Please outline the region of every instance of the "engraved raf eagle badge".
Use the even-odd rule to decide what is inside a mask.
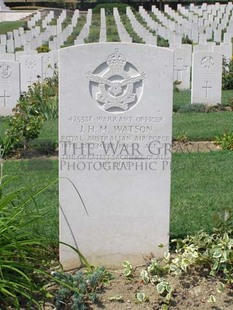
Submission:
[[[98,88],[95,97],[97,101],[100,105],[103,110],[110,112],[121,112],[129,110],[133,106],[139,101],[138,95],[142,92],[142,82],[146,77],[145,73],[138,73],[137,69],[129,63],[127,62],[125,57],[115,48],[115,52],[108,57],[104,65],[99,67],[92,73],[88,72],[87,76],[90,82],[95,84]],[[102,69],[101,73],[98,72]]]
[[[11,70],[10,66],[4,63],[2,64],[0,64],[0,77],[5,79],[6,78],[10,77],[11,74]]]

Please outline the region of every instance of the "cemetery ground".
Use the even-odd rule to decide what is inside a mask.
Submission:
[[[171,212],[171,240],[175,239],[184,240],[178,242],[179,246],[183,243],[180,252],[175,253],[175,242],[170,244],[171,257],[166,256],[161,263],[153,259],[153,248],[148,256],[144,256],[145,264],[141,266],[131,266],[130,262],[126,262],[116,270],[94,269],[83,259],[85,268],[66,275],[62,275],[58,260],[58,161],[56,157],[58,127],[57,118],[45,121],[38,138],[28,144],[29,151],[25,153],[23,148],[9,152],[4,162],[4,176],[8,176],[3,179],[0,202],[2,214],[9,222],[9,226],[0,221],[2,239],[0,238],[2,254],[10,256],[11,273],[6,276],[13,277],[10,284],[4,286],[0,296],[2,309],[17,309],[17,304],[13,304],[14,297],[18,295],[21,309],[38,309],[39,305],[30,306],[30,289],[33,293],[34,301],[43,304],[44,309],[71,309],[72,303],[76,303],[76,309],[186,309],[231,309],[233,304],[232,287],[232,171],[233,161],[232,150],[223,149],[212,142],[225,133],[232,133],[233,115],[229,103],[233,93],[223,90],[223,104],[204,112],[204,106],[195,106],[195,112],[190,104],[190,92],[174,92],[173,136],[176,141],[176,149],[173,153],[172,164]],[[0,137],[2,138],[7,128],[9,118],[1,118]],[[16,249],[21,254],[14,261],[11,255]],[[9,205],[16,207],[16,212],[9,216]],[[219,227],[221,232],[211,236],[214,227]],[[7,268],[1,258],[1,268],[6,273]],[[195,235],[193,239],[184,241],[186,235]],[[232,136],[230,136],[228,146],[232,149]],[[21,278],[18,284],[16,275],[20,273]],[[203,153],[203,140],[206,146]],[[198,233],[201,229],[207,233]],[[77,281],[81,282],[77,290]],[[6,245],[5,239],[7,235],[8,240]],[[12,235],[17,233],[17,239]],[[9,238],[12,242],[9,247]]]
[[[132,266],[127,260],[115,270],[109,270],[96,266],[90,266],[81,253],[77,251],[77,260],[81,260],[84,268],[64,274],[58,262],[58,164],[57,156],[58,138],[57,110],[41,109],[38,116],[32,113],[35,109],[25,106],[18,111],[22,118],[0,118],[0,143],[8,150],[2,165],[4,177],[0,186],[0,309],[65,309],[182,309],[233,309],[232,267],[233,263],[232,242],[232,200],[233,135],[232,90],[223,91],[222,103],[210,108],[202,105],[190,105],[190,92],[174,92],[173,137],[174,144],[172,161],[170,245],[170,255],[166,252],[163,260],[157,261],[154,257],[152,248],[151,253],[143,254],[144,264],[140,266]],[[98,18],[93,17],[93,22],[87,42],[97,42],[100,26]],[[125,26],[132,36],[134,42],[141,42],[130,26],[126,16],[123,20]],[[112,36],[112,41],[120,41],[113,26],[107,36]],[[12,129],[6,136],[9,140],[5,140],[6,129]],[[73,43],[73,38],[69,37],[72,42],[65,42],[67,46]],[[36,96],[31,96],[33,106]],[[108,16],[109,22],[112,16]]]

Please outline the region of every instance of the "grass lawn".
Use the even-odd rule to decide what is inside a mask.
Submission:
[[[0,34],[6,34],[8,32],[23,26],[27,24],[26,23],[25,21],[14,21],[10,22],[1,22],[0,25]]]
[[[191,141],[195,141],[216,140],[216,136],[221,136],[225,132],[233,132],[233,112],[227,112],[222,112],[198,113],[175,113],[173,116],[173,139],[179,139],[180,136],[184,136]]]
[[[189,105],[191,102],[191,91],[175,91],[173,97],[173,105],[177,107],[181,107],[187,105]],[[220,102],[224,105],[227,105],[228,103],[228,99],[233,97],[233,91],[231,90],[223,90],[222,93],[222,102]]]
[[[173,113],[173,139],[178,140],[182,137],[186,137],[189,141],[201,141],[210,140],[215,141],[217,136],[222,136],[224,132],[233,132],[233,113],[224,111],[224,112],[195,113]],[[51,143],[58,143],[58,120],[53,120],[51,121],[46,121],[42,130],[37,140],[34,141],[30,144],[34,145],[39,144],[43,142],[51,141]],[[7,128],[7,120],[4,118],[0,118],[0,139],[4,134]]]
[[[177,153],[173,154],[172,167],[171,209],[171,238],[195,232],[202,229],[210,231],[213,227],[213,217],[217,212],[226,208],[232,208],[233,194],[233,180],[232,175],[233,159],[232,152],[228,151],[217,151],[219,152],[201,153]],[[4,175],[16,176],[8,186],[8,190],[14,190],[21,186],[25,186],[29,188],[31,192],[35,192],[58,179],[58,161],[49,159],[33,159],[29,160],[7,160],[4,165]],[[57,182],[43,191],[36,199],[38,207],[47,209],[49,214],[42,218],[39,232],[50,237],[54,240],[58,240],[58,184]]]
[[[230,151],[217,151],[208,153],[179,153],[173,154],[172,167],[171,207],[171,235],[176,236],[193,233],[202,229],[210,230],[213,226],[213,216],[219,211],[227,208],[232,210],[233,204],[233,180],[232,176],[233,158],[233,153]]]

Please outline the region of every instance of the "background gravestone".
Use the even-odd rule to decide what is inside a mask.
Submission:
[[[28,91],[28,87],[32,85],[40,80],[42,76],[42,56],[40,55],[25,55],[19,57],[20,67],[21,86],[21,90],[22,92],[26,92]]]
[[[15,106],[17,103],[18,98],[19,100],[20,94],[19,63],[18,63],[14,61],[5,61],[0,60],[0,115],[4,116],[12,114],[12,110]]]
[[[105,44],[89,44],[67,48],[60,50],[59,70],[60,128],[60,240],[77,248],[94,264],[116,265],[127,259],[134,263],[143,261],[142,254],[154,253],[161,257],[169,241],[170,179],[172,108],[173,78],[173,54],[172,50],[137,44],[107,43]],[[77,254],[67,247],[61,244],[60,259],[64,268],[69,269],[78,265]],[[161,243],[166,246],[162,250],[157,246]]]
[[[193,54],[192,78],[191,99],[191,103],[211,104],[213,105],[221,102],[222,86],[222,54],[213,52],[198,52]]]

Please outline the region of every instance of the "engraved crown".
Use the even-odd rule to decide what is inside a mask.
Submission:
[[[126,60],[124,56],[123,55],[119,53],[118,49],[115,49],[115,52],[108,57],[107,59],[107,63],[109,67],[116,69],[123,69],[126,64]]]

